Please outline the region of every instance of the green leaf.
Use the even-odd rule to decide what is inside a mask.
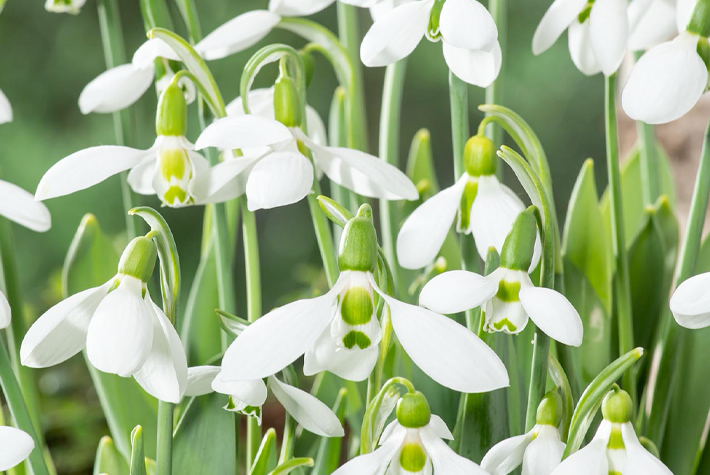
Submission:
[[[250,323],[246,320],[235,315],[230,314],[224,311],[217,309],[216,311],[217,315],[220,325],[225,332],[235,337],[239,336],[246,328]]]
[[[324,213],[332,222],[341,227],[344,228],[348,221],[354,217],[353,213],[349,211],[346,207],[340,204],[328,197],[320,194],[317,198],[319,204]]]
[[[249,475],[266,475],[276,467],[276,432],[272,427],[264,435],[250,471],[249,470]]]
[[[561,439],[566,440],[568,434],[571,421],[574,403],[571,387],[567,375],[557,359],[550,352],[548,362],[548,374],[555,385],[560,391],[563,403],[563,414],[561,432]]]
[[[313,459],[309,458],[294,458],[280,465],[275,469],[267,475],[285,475],[296,469],[300,467],[313,467],[314,463]]]
[[[93,471],[93,475],[109,474],[110,475],[128,475],[129,469],[126,460],[117,449],[112,439],[108,436],[104,436],[100,441],[96,453]]]
[[[437,193],[440,189],[436,175],[434,164],[430,133],[428,129],[423,128],[416,132],[412,140],[409,151],[406,169],[406,174],[418,188],[422,182],[427,182],[426,192],[423,198],[427,199]]]
[[[328,475],[334,472],[340,465],[342,440],[338,438],[332,438],[322,437],[319,442],[315,465],[309,475]],[[342,424],[344,423],[345,415],[345,411],[347,404],[347,394],[348,392],[346,388],[342,388],[339,392],[332,409]]]
[[[130,475],[146,475],[146,466],[145,461],[146,459],[144,450],[143,435],[142,427],[139,425],[134,428],[131,434],[131,438],[132,448],[130,466]]]

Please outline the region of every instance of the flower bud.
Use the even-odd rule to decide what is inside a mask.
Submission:
[[[467,141],[464,148],[463,157],[465,169],[468,174],[475,177],[492,175],[496,173],[497,163],[497,158],[495,155],[495,144],[489,139],[482,135],[475,135]]]
[[[162,92],[159,99],[156,120],[156,134],[160,136],[185,136],[187,129],[187,105],[183,91],[177,84],[171,83]]]
[[[604,419],[610,422],[622,424],[631,421],[633,410],[633,403],[628,393],[617,386],[606,395],[602,403],[602,412]]]
[[[289,76],[283,74],[279,76],[274,85],[274,111],[276,120],[289,127],[301,127],[303,120],[302,109],[297,87],[293,79]]]
[[[710,0],[698,0],[695,4],[690,20],[687,26],[687,31],[698,35],[701,37],[706,38],[710,36]]]
[[[535,244],[537,237],[537,221],[535,215],[536,208],[532,205],[519,214],[514,222],[511,230],[504,242],[500,257],[500,266],[512,270],[528,271],[532,262]]]
[[[157,257],[157,247],[151,239],[141,236],[133,239],[125,249],[121,257],[118,267],[118,273],[133,277],[140,280],[145,283],[149,280],[153,272]]]
[[[349,270],[354,271],[373,272],[376,268],[378,256],[377,249],[377,238],[376,233],[372,219],[372,212],[371,207],[367,204],[363,204],[359,209],[356,216],[348,221],[343,231],[341,238],[338,259],[339,267],[341,271]]]
[[[558,427],[562,419],[563,407],[563,402],[561,397],[555,389],[545,394],[537,409],[536,418],[536,423],[542,425],[549,425],[554,427]]]
[[[431,411],[426,397],[419,391],[403,395],[397,404],[396,411],[396,416],[399,423],[403,426],[409,428],[420,428],[426,426],[429,422],[431,418]]]

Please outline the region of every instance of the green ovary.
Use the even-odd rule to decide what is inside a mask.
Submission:
[[[348,324],[353,326],[366,324],[371,321],[374,310],[374,306],[370,294],[366,288],[362,287],[351,287],[342,298],[341,311],[342,319]]]
[[[399,459],[400,461],[400,466],[406,471],[415,473],[420,471],[425,467],[426,461],[426,454],[419,444],[413,443],[408,443],[402,448]]]
[[[370,338],[362,332],[358,331],[350,331],[343,339],[343,345],[348,349],[352,349],[356,346],[363,350],[369,348],[371,344]]]

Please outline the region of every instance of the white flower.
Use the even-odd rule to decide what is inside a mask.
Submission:
[[[45,5],[45,9],[50,12],[59,13],[69,13],[75,15],[79,13],[81,8],[86,2],[86,0],[46,0]]]
[[[486,277],[467,271],[448,271],[434,278],[422,289],[420,296],[420,304],[435,311],[447,314],[455,313],[481,306],[485,314],[485,329],[490,332],[500,331],[511,334],[517,334],[525,328],[529,317],[545,333],[552,338],[566,345],[578,346],[582,343],[583,327],[579,314],[565,296],[551,289],[535,287],[526,271],[500,267]]]
[[[11,122],[13,119],[13,113],[11,105],[6,95],[0,90],[0,124]]]
[[[555,0],[543,17],[535,32],[532,43],[533,54],[538,55],[545,51],[568,29],[570,55],[576,67],[585,75],[594,75],[601,71],[607,76],[614,74],[619,68],[627,50],[629,27],[626,0],[597,0],[591,3],[586,0]]]
[[[566,445],[561,441],[559,431],[556,427],[548,424],[537,424],[528,433],[503,440],[490,449],[481,462],[481,467],[492,475],[506,475],[522,464],[522,475],[550,475],[555,468],[560,464]]]
[[[297,128],[290,128],[275,120],[262,116],[250,114],[219,119],[206,128],[195,143],[198,150],[210,146],[225,150],[242,149],[244,156],[222,162],[213,168],[207,195],[224,197],[226,188],[232,188],[231,197],[237,196],[244,189],[238,185],[241,173],[248,174],[245,187],[249,210],[266,209],[286,205],[300,201],[311,191],[314,175],[314,170],[310,160],[299,150],[298,143],[302,143],[312,152],[314,163],[333,181],[364,196],[389,200],[416,199],[418,195],[416,188],[410,180],[397,168],[367,153],[346,148],[321,146]]]
[[[631,51],[646,50],[671,38],[677,34],[675,17],[676,13],[676,2],[672,0],[631,0],[628,9],[628,14],[630,30],[628,46]]]
[[[32,230],[40,232],[44,232],[50,229],[51,225],[51,216],[47,207],[43,204],[35,201],[33,195],[18,186],[0,179],[0,215],[5,217]]]
[[[30,435],[19,429],[7,426],[0,426],[0,459],[0,471],[7,471],[19,464],[29,456],[35,446],[34,441]]]
[[[213,366],[200,366],[189,368],[186,396],[200,396],[214,391],[231,396],[229,403],[224,409],[255,417],[261,425],[261,407],[267,399],[267,386],[261,378],[250,381],[239,381],[225,382],[222,377],[221,368]],[[323,403],[315,397],[304,391],[280,381],[273,375],[268,377],[268,386],[277,399],[291,416],[305,429],[317,435],[325,437],[344,437],[344,430],[336,415]]]
[[[706,328],[710,323],[710,294],[708,291],[710,284],[710,273],[703,273],[690,278],[681,283],[675,291],[670,300],[670,308],[678,324],[686,328],[693,329]]]
[[[643,121],[650,124],[659,124],[676,120],[688,112],[697,102],[708,88],[708,67],[698,53],[698,42],[708,40],[685,31],[673,40],[656,46],[643,55],[633,68],[622,94],[622,108],[633,119]]]
[[[498,32],[494,21],[487,9],[475,0],[446,0],[437,19],[432,11],[436,0],[424,0],[401,4],[383,16],[378,18],[365,36],[361,45],[361,59],[366,66],[375,67],[391,64],[408,56],[416,47],[425,35],[435,39],[441,38],[444,57],[448,66],[454,74],[464,81],[484,88],[492,83],[499,74],[501,62],[501,50],[497,38]],[[430,20],[439,22],[437,31],[429,31]]]

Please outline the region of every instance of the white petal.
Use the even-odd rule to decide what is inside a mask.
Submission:
[[[374,0],[367,3],[374,3],[369,7],[371,16],[373,21],[377,21],[382,18],[386,16],[390,11],[397,7],[406,3],[410,3],[417,0]]]
[[[304,366],[304,375],[309,376],[325,371],[329,371],[344,379],[351,381],[364,381],[371,373],[377,361],[379,353],[379,345],[373,345],[365,350],[360,350],[358,346],[350,350],[337,347],[330,333],[330,328],[325,328],[315,345],[305,353]]]
[[[450,440],[455,440],[453,435],[446,424],[439,416],[432,414],[430,419],[429,426],[434,432],[437,436],[443,439]]]
[[[124,64],[108,70],[102,73],[85,86],[79,97],[79,108],[84,115],[92,112],[107,113],[118,111],[128,107],[137,101],[148,89],[153,82],[154,72],[152,68],[137,69],[131,64]]]
[[[675,12],[673,4],[664,0],[632,0],[629,5],[628,12],[630,25],[631,29],[629,37],[629,49],[633,51],[644,50],[657,45],[671,38],[677,33],[674,18]]]
[[[369,67],[386,66],[406,57],[414,50],[424,36],[428,27],[431,8],[433,2],[427,0],[404,4],[392,10],[383,17],[375,22],[365,36],[362,42],[360,52],[362,62]]]
[[[306,197],[311,190],[313,182],[313,168],[311,162],[299,152],[277,152],[268,155],[258,161],[249,174],[246,190],[249,210],[268,209],[288,205],[299,201]]]
[[[127,176],[127,180],[132,190],[136,193],[144,195],[153,195],[157,193],[153,187],[153,181],[156,171],[157,160],[155,155],[151,155],[146,157],[137,165],[131,169]]]
[[[330,475],[382,475],[399,450],[402,440],[397,438],[390,439],[380,447],[374,451],[368,454],[358,456],[349,461]]]
[[[224,381],[224,372],[220,372],[212,383],[212,389],[219,393],[229,395],[241,402],[249,406],[258,407],[265,403],[267,396],[267,390],[266,385],[262,379],[257,379],[245,381]]]
[[[154,38],[146,41],[137,49],[132,58],[131,64],[137,69],[146,69],[153,71],[154,60],[161,57],[169,60],[180,61],[180,58],[174,50],[169,45],[159,38]]]
[[[131,376],[138,371],[148,358],[153,340],[153,315],[148,303],[141,296],[141,282],[133,277],[123,276],[120,285],[102,300],[89,324],[86,342],[87,355],[92,364],[101,371],[125,377]]]
[[[697,38],[686,34],[680,36],[673,41],[656,46],[643,55],[633,68],[622,94],[622,105],[624,110],[632,119],[641,120],[650,124],[657,124],[669,122],[682,116],[690,110],[697,102],[707,86],[708,74],[706,66],[696,51]]]
[[[204,366],[188,367],[187,382],[185,393],[185,397],[192,397],[205,395],[214,392],[212,385],[214,380],[220,372],[221,368],[217,366],[213,366],[206,365]]]
[[[216,60],[247,49],[261,40],[278,24],[281,19],[280,15],[264,10],[254,10],[235,17],[220,26],[208,35],[195,46],[195,50],[206,60]]]
[[[596,0],[592,7],[589,19],[591,45],[597,61],[601,67],[602,71],[606,76],[610,76],[616,72],[621,64],[627,50],[629,25],[626,0]]]
[[[232,184],[235,179],[241,174],[246,174],[261,156],[259,155],[249,155],[226,160],[214,166],[209,168],[208,173],[196,178],[199,183],[196,184],[196,188],[201,190],[199,200],[201,202],[215,202],[209,199],[219,194]]]
[[[531,433],[516,436],[503,440],[492,447],[485,455],[481,463],[481,467],[492,475],[506,475],[522,464],[525,451],[531,441]],[[546,475],[550,475],[548,471]]]
[[[305,429],[317,435],[325,437],[344,437],[344,430],[338,418],[329,407],[312,395],[304,391],[279,381],[276,377],[271,376],[268,380],[272,392],[290,415]]]
[[[434,474],[459,475],[488,475],[488,473],[472,461],[465,458],[455,453],[442,439],[438,437],[430,427],[426,426],[419,431],[423,443],[427,453],[431,459],[433,466]]]
[[[315,143],[322,146],[326,146],[328,144],[326,127],[319,113],[311,106],[307,105],[306,108],[306,120],[308,135]]]
[[[532,286],[524,286],[519,293],[520,302],[528,315],[538,327],[550,337],[564,344],[572,346],[580,346],[583,338],[583,326],[579,314],[566,297],[554,290]]]
[[[287,127],[279,122],[271,119],[254,115],[244,115],[219,119],[208,126],[197,139],[195,146],[196,151],[210,146],[225,149],[244,149],[271,145],[293,139],[293,136]]]
[[[8,301],[6,297],[2,291],[0,291],[0,330],[4,329],[9,327],[11,323],[11,309]]]
[[[308,16],[316,13],[330,6],[336,0],[270,0],[269,5],[269,10],[280,15],[287,16]]]
[[[376,157],[360,151],[341,147],[323,147],[304,136],[306,144],[313,152],[315,161],[318,165],[331,180],[359,194],[369,197],[390,200],[413,200],[418,198],[418,193],[416,187],[407,176],[396,167]]]
[[[376,285],[373,277],[370,282],[390,306],[393,328],[402,346],[417,366],[438,383],[457,391],[471,393],[484,392],[508,386],[509,382],[506,369],[499,357],[481,340],[466,328],[449,318],[426,309],[401,302],[383,293]]]
[[[27,458],[35,447],[34,441],[30,435],[19,429],[7,426],[0,426],[0,447],[3,447],[0,451],[0,471],[6,471],[14,467]]]
[[[441,191],[427,200],[411,213],[400,229],[396,242],[397,257],[401,266],[407,269],[418,269],[424,267],[433,261],[439,252],[455,218],[460,205],[461,196],[467,180],[467,176],[465,176],[452,186]]]
[[[183,397],[187,384],[188,372],[186,355],[179,337],[175,329],[161,309],[150,300],[154,314],[153,327],[153,341],[149,356],[134,377],[144,390],[159,400],[178,404]]]
[[[561,463],[562,458],[566,445],[561,441],[557,428],[547,425],[541,425],[537,437],[532,441],[525,452],[523,463],[523,468],[522,475],[528,475],[551,474],[556,467]]]
[[[92,316],[107,292],[110,284],[104,286],[88,289],[78,293],[58,303],[41,316],[28,330],[22,342],[20,352],[22,365],[34,368],[42,368],[52,366],[60,363],[75,355],[85,347],[87,330]]]
[[[488,87],[497,77],[500,71],[502,60],[502,56],[500,44],[496,41],[489,53],[484,50],[473,50],[456,47],[446,41],[442,41],[444,57],[448,66],[453,73],[462,80],[470,84],[481,87]]]
[[[481,50],[490,51],[497,41],[498,35],[496,24],[488,10],[476,0],[447,0],[442,7],[440,18],[440,31],[444,41],[456,47],[474,50]]]
[[[681,283],[675,291],[670,300],[670,308],[678,324],[686,328],[693,329],[703,328],[710,325],[710,292],[707,291],[710,287],[710,273],[703,273],[690,278]]]
[[[271,119],[275,117],[273,104],[274,96],[274,87],[251,89],[248,95],[248,102],[250,113],[256,115]],[[245,115],[242,97],[240,96],[229,103],[225,108],[228,116],[240,116]]]
[[[444,314],[453,314],[478,307],[491,298],[496,294],[504,269],[498,269],[488,276],[482,276],[469,271],[459,270],[449,271],[435,277],[426,284],[420,293],[419,300],[420,304],[436,312]]]
[[[51,217],[48,209],[43,203],[36,202],[33,195],[18,186],[0,179],[0,215],[26,227],[35,231],[42,232],[47,231],[51,226]]]
[[[672,475],[672,472],[658,459],[644,448],[638,440],[633,427],[630,423],[624,423],[621,427],[624,444],[626,451],[626,463],[623,471],[624,475]]]
[[[568,42],[571,59],[579,71],[588,76],[595,75],[602,71],[598,63],[592,48],[590,36],[590,23],[588,18],[582,25],[576,20],[570,25],[568,33]]]
[[[300,300],[276,309],[251,324],[230,346],[225,354],[222,364],[224,381],[239,381],[259,379],[272,375],[286,367],[311,348],[330,321],[333,314],[333,307],[339,288],[337,283],[330,292],[317,298]]]
[[[553,45],[566,29],[571,25],[586,6],[588,0],[555,0],[545,14],[539,24],[534,34],[532,42],[532,50],[534,55],[539,55]]]
[[[676,0],[676,20],[677,30],[680,34],[685,31],[690,21],[695,7],[699,0]]]
[[[608,463],[606,453],[606,447],[608,440],[595,438],[590,444],[566,458],[552,473],[552,475],[608,475]]]
[[[13,113],[11,105],[8,99],[4,93],[0,89],[0,124],[5,123],[11,122],[13,119]]]
[[[51,167],[40,180],[35,196],[36,200],[44,200],[73,193],[88,188],[101,182],[112,176],[129,169],[141,162],[144,157],[153,152],[120,146],[98,146],[79,151],[62,159]]]

